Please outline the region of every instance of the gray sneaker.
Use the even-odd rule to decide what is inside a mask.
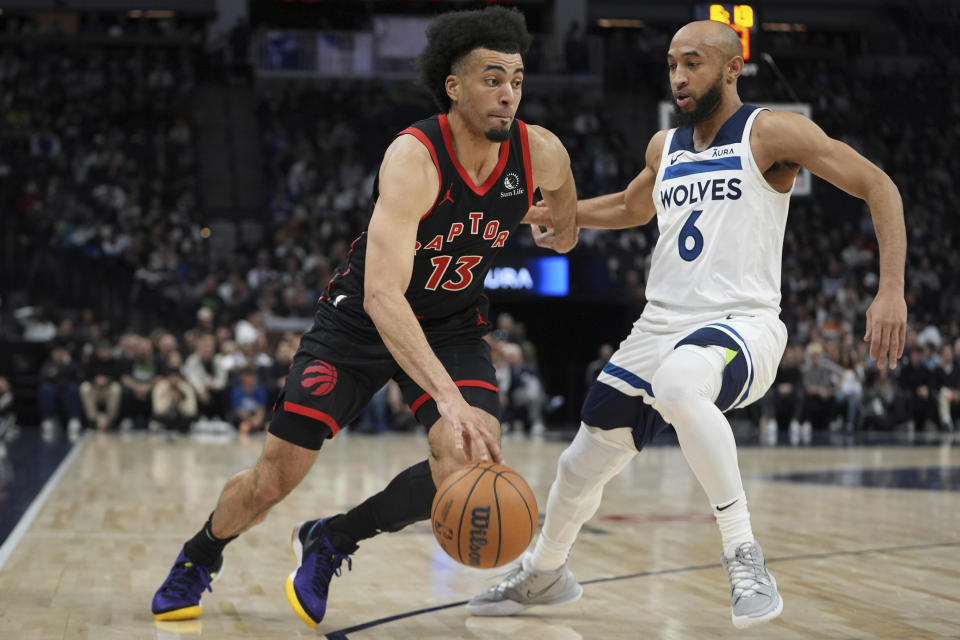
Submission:
[[[560,604],[571,602],[580,598],[584,590],[566,564],[555,570],[549,571],[538,571],[529,566],[529,554],[524,554],[519,561],[510,566],[510,571],[501,582],[468,602],[466,608],[470,614],[480,616],[508,616],[516,614],[532,606]]]
[[[745,628],[761,622],[773,619],[782,614],[783,602],[777,590],[775,579],[766,569],[762,549],[756,541],[742,543],[736,548],[734,557],[729,559],[722,553],[722,562],[729,578],[731,589],[732,623],[738,628]]]

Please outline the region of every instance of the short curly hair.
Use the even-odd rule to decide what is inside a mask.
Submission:
[[[451,108],[451,101],[446,92],[445,81],[457,63],[474,49],[485,48],[505,53],[526,53],[532,38],[527,30],[524,15],[517,10],[500,7],[489,7],[479,10],[469,10],[446,13],[439,16],[426,29],[427,45],[418,57],[416,63],[421,83],[426,87],[441,110],[446,113]]]

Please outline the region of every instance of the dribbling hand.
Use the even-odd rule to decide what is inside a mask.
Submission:
[[[453,433],[454,445],[467,461],[492,462],[503,463],[503,458],[498,439],[495,434],[490,432],[484,425],[490,422],[491,416],[486,412],[463,402],[462,406],[448,412],[441,412],[450,424]]]

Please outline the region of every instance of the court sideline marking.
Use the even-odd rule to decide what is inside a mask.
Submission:
[[[78,456],[88,437],[82,436],[80,440],[75,444],[61,462],[23,514],[14,528],[0,547],[0,571],[2,571],[8,559],[38,514],[66,471]]]
[[[960,542],[933,543],[829,552],[805,554],[766,559],[767,563],[783,562],[869,554],[928,549],[943,547],[960,547]],[[416,610],[382,618],[328,633],[324,636],[329,640],[349,640],[348,634],[384,624],[397,620],[464,605],[469,601],[465,600]],[[711,563],[677,568],[642,572],[581,581],[580,584],[586,585],[645,577],[712,569],[719,567],[719,563]]]

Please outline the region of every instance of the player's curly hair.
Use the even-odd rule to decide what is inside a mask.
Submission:
[[[452,102],[446,92],[445,81],[457,63],[476,48],[485,48],[505,53],[525,53],[530,45],[531,37],[527,30],[524,15],[517,10],[500,7],[490,7],[480,10],[469,10],[446,13],[439,16],[430,24],[426,31],[427,45],[418,57],[416,63],[421,83],[426,87],[441,110],[446,113],[450,108]]]

